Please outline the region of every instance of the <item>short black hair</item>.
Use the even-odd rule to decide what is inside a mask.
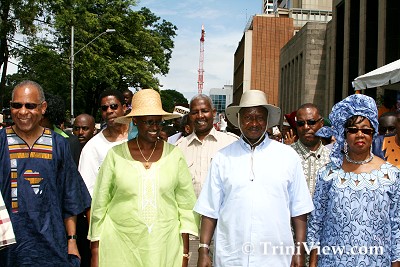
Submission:
[[[101,100],[106,97],[109,96],[113,96],[117,98],[121,105],[125,105],[125,102],[123,94],[120,91],[111,89],[107,89],[100,94],[99,99],[99,105],[101,104]]]
[[[297,110],[296,115],[297,116],[298,111],[302,109],[306,109],[308,108],[312,109],[316,109],[318,115],[322,117],[323,117],[319,108],[316,104],[312,103],[304,103],[306,104],[302,104]]]
[[[50,123],[57,125],[55,126],[60,126],[65,120],[65,103],[63,98],[57,95],[54,95],[50,93],[46,92],[44,93],[47,104],[47,108],[45,113],[43,116],[48,119]]]

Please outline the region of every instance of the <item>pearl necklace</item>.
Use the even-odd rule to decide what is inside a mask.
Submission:
[[[143,158],[146,162],[144,164],[145,169],[149,169],[150,168],[150,164],[149,161],[151,158],[155,150],[158,140],[156,141],[153,149],[148,159],[145,158],[144,154],[143,154],[138,142],[138,136],[136,139],[137,145],[141,154]]]
[[[361,161],[356,161],[350,158],[348,154],[349,153],[345,153],[346,160],[351,163],[361,165],[371,162],[374,156],[371,151],[370,156],[368,159]]]

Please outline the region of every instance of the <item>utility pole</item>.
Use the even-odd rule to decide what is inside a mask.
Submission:
[[[112,33],[116,31],[115,29],[108,29],[98,35],[85,45],[75,53],[74,52],[74,26],[71,26],[71,47],[70,66],[71,76],[70,80],[71,88],[70,87],[71,93],[71,109],[70,113],[71,117],[71,123],[73,123],[74,113],[74,56],[80,52],[101,36],[107,33]]]

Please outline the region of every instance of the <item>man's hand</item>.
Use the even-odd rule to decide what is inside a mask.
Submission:
[[[70,254],[75,255],[79,257],[80,260],[81,258],[81,257],[78,250],[77,245],[76,239],[69,239],[68,242],[68,254]]]
[[[292,256],[292,259],[290,267],[304,267],[305,265],[305,259],[304,255],[297,255],[297,254]]]
[[[284,138],[284,142],[287,146],[288,145],[295,143],[296,137],[295,133],[294,135],[293,129],[291,129],[285,134]]]
[[[200,248],[199,251],[197,267],[211,267],[212,265],[210,257],[208,253],[210,251],[206,248]]]

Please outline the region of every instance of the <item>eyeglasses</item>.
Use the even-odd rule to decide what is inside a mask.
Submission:
[[[83,131],[88,131],[89,129],[89,127],[87,126],[81,126],[83,127],[77,126],[73,126],[73,131],[80,131],[81,128]]]
[[[390,132],[392,132],[396,130],[396,127],[394,126],[389,126],[387,127],[379,127],[379,132],[385,133]]]
[[[153,126],[155,126],[153,125],[161,126],[163,122],[162,120],[158,121],[152,120],[142,120],[140,121],[148,127]]]
[[[22,104],[24,103],[14,102],[10,102],[10,107],[14,109],[20,109],[24,106],[26,107],[24,108],[31,110],[35,109],[43,103],[26,103]]]
[[[347,127],[346,130],[347,133],[354,134],[358,133],[360,130],[363,134],[368,135],[372,135],[374,133],[374,129],[372,128],[363,128],[351,127]]]
[[[113,104],[109,105],[102,105],[101,108],[102,111],[107,111],[109,107],[113,110],[117,110],[119,106],[119,104]]]
[[[301,127],[305,126],[306,123],[308,126],[312,126],[314,125],[323,119],[324,118],[320,118],[316,120],[313,120],[313,119],[302,121],[296,121],[296,125],[299,127]]]

